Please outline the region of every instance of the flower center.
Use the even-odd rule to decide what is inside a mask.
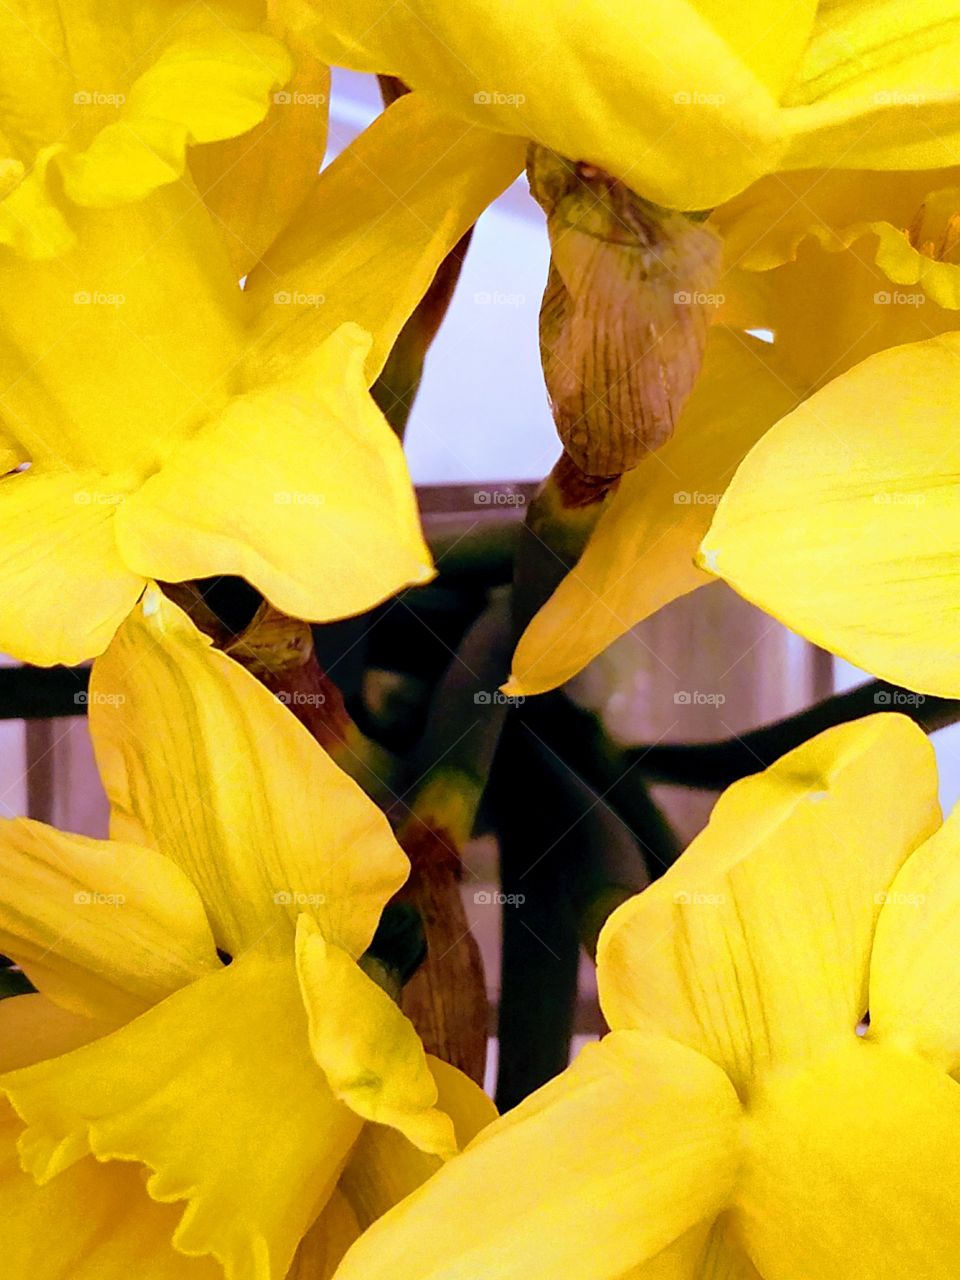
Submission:
[[[910,227],[902,229],[909,243],[920,253],[931,260],[960,265],[960,188],[948,188],[930,194],[920,206]]]

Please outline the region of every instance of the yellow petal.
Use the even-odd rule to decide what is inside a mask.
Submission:
[[[700,562],[745,596],[809,639],[880,676],[928,694],[960,695],[960,661],[954,641],[953,613],[960,588],[954,533],[960,519],[960,492],[953,480],[960,467],[960,438],[954,427],[960,399],[960,336],[950,335],[877,354],[832,382],[780,422],[748,455],[727,491],[701,548]]]
[[[708,582],[710,577],[692,563],[720,496],[743,457],[768,427],[798,402],[779,369],[780,353],[755,339],[716,327],[709,338],[705,367],[671,440],[626,476],[600,519],[581,558],[527,628],[514,655],[509,693],[534,695],[564,683],[626,631],[664,605]]]
[[[229,1280],[283,1280],[300,1241],[335,1186],[339,1170],[360,1128],[360,1121],[335,1100],[310,1055],[306,1024],[292,963],[251,954],[181,990],[118,1032],[68,1055],[0,1077],[0,1084],[26,1127],[20,1141],[21,1161],[43,1186],[91,1152],[100,1161],[136,1161],[151,1170],[144,1194],[161,1203],[187,1201],[173,1238],[176,1248],[189,1256],[213,1255],[223,1266]]]
[[[870,1038],[893,1043],[919,1051],[951,1072],[960,1067],[960,982],[952,939],[956,939],[960,914],[960,810],[955,810],[936,834],[911,856],[884,896],[884,905],[878,923],[870,975]]]
[[[371,940],[383,906],[405,878],[408,864],[383,815],[332,761],[297,720],[248,671],[212,647],[183,612],[153,588],[125,624],[108,652],[95,664],[90,691],[90,721],[100,772],[113,809],[113,832],[118,838],[154,845],[183,868],[201,893],[219,945],[232,954],[258,942],[285,954],[292,948],[296,917],[304,911],[318,920],[327,939],[359,955]]]
[[[610,1026],[657,1030],[699,1050],[722,1066],[742,1088],[766,1065],[801,1062],[854,1031],[867,1008],[868,967],[875,925],[884,895],[901,864],[940,823],[934,751],[923,733],[906,717],[882,714],[825,731],[756,776],[737,782],[722,795],[707,827],[668,874],[617,910],[604,927],[597,952],[601,1004]]]
[[[67,196],[80,205],[103,207],[140,199],[162,185],[175,181],[184,172],[187,146],[193,142],[207,143],[244,133],[265,118],[270,93],[289,78],[292,68],[289,54],[280,42],[255,32],[229,29],[220,15],[200,9],[200,21],[187,22],[158,53],[155,59],[130,85],[116,113],[117,119],[101,128],[84,150],[62,152],[58,160]]]
[[[363,1119],[396,1128],[422,1151],[448,1158],[456,1153],[457,1145],[451,1119],[437,1109],[438,1090],[416,1029],[395,1003],[341,948],[325,941],[316,923],[304,915],[298,920],[296,946],[297,971],[309,1025],[310,1046],[317,1063],[323,1069],[334,1095]]]
[[[784,169],[843,166],[873,169],[923,169],[955,164],[960,133],[956,63],[960,50],[960,14],[953,0],[924,0],[908,7],[891,0],[865,5],[856,0],[840,0],[836,3],[818,5],[812,36],[800,66],[784,98],[784,124],[790,140],[783,158]]]
[[[728,1219],[728,1215],[722,1215],[713,1223],[706,1223],[694,1228],[654,1258],[623,1276],[620,1280],[764,1280],[756,1270],[737,1241]]]
[[[948,302],[960,269],[941,262],[946,275],[934,291],[935,274],[926,273],[911,286],[896,288],[883,264],[895,271],[895,263],[885,259],[884,243],[895,242],[906,274],[915,269],[920,258],[902,233],[886,225],[884,241],[872,232],[843,252],[823,248],[814,237],[799,243],[796,260],[776,269],[758,273],[731,268],[725,277],[726,297],[724,318],[728,323],[772,330],[774,358],[785,379],[807,398],[876,353],[906,343],[920,341],[957,329],[957,313],[933,300],[932,290]]]
[[[247,290],[261,310],[259,360],[265,376],[277,376],[295,365],[344,322],[353,321],[373,335],[374,344],[365,362],[367,385],[374,383],[399,332],[429,286],[439,266],[484,209],[521,172],[527,150],[523,142],[466,126],[412,94],[396,102],[325,170],[292,222],[247,282]]]
[[[356,1144],[339,1183],[364,1229],[415,1190],[442,1167],[442,1158],[421,1151],[397,1129],[381,1124],[366,1124]],[[497,1118],[496,1108],[487,1095],[465,1073],[428,1054],[427,1063],[438,1090],[437,1108],[453,1121],[457,1146],[464,1148],[489,1124]]]
[[[716,1280],[711,1272],[702,1268],[701,1261],[712,1226],[706,1221],[693,1228],[653,1257],[624,1273],[618,1280]]]
[[[245,577],[284,613],[311,620],[328,620],[363,612],[404,587],[432,577],[431,557],[423,539],[413,490],[399,441],[367,392],[363,369],[370,338],[353,325],[344,325],[280,380],[233,398],[221,415],[169,457],[162,469],[126,503],[118,519],[118,541],[125,562],[158,579],[175,582],[218,573]]]
[[[3,1241],[3,1264],[9,1276],[34,1280],[109,1280],[134,1274],[140,1280],[223,1280],[223,1269],[210,1259],[192,1259],[175,1252],[170,1241],[180,1213],[179,1206],[153,1204],[144,1191],[142,1172],[135,1164],[115,1163],[101,1167],[89,1156],[42,1188],[20,1168],[15,1142],[20,1125],[6,1115],[0,1125],[0,1231]]]
[[[947,1280],[955,1274],[960,1228],[955,1210],[960,1151],[954,1137],[960,1118],[960,1086],[927,1062],[851,1037],[841,1049],[809,1070],[776,1078],[754,1098],[748,1111],[747,1151],[736,1199],[736,1228],[761,1276],[787,1280],[847,1280],[854,1275],[860,1280]]]
[[[27,994],[0,1000],[0,1072],[7,1072],[69,1052],[113,1030],[115,1026],[68,1011],[41,994]]]
[[[173,862],[144,847],[65,834],[31,819],[0,820],[0,841],[4,870],[0,899],[0,951],[17,961],[38,988],[68,1010],[90,1017],[118,1021],[134,1016],[187,983],[218,966],[213,940],[197,891]]]
[[[205,201],[226,236],[236,277],[240,278],[251,271],[314,185],[326,146],[330,71],[304,51],[296,55],[293,75],[282,90],[273,94],[268,115],[255,129],[234,139],[191,149],[189,160],[191,172]]]
[[[336,65],[394,74],[473,125],[531,138],[567,157],[599,165],[658,203],[684,209],[712,207],[763,173],[779,150],[777,98],[797,65],[812,24],[814,5],[808,2],[789,8],[771,3],[663,3],[639,13],[627,0],[583,0],[574,6],[559,0],[524,7],[507,0],[457,5],[456,12],[441,0],[414,0],[385,9],[377,0],[331,0],[313,6],[314,24],[307,26],[308,4],[295,0],[286,6],[298,13],[320,56]]]
[[[74,234],[60,206],[50,198],[47,182],[47,171],[61,151],[61,144],[54,144],[39,151],[31,173],[24,174],[22,166],[17,180],[7,194],[5,187],[0,200],[0,246],[6,246],[29,259],[42,259],[56,256],[67,251],[74,244]]]
[[[799,245],[809,236],[833,253],[848,247],[874,224],[887,224],[897,229],[904,246],[911,247],[904,230],[909,230],[924,202],[933,192],[955,186],[960,175],[955,167],[948,170],[880,172],[843,169],[802,171],[765,177],[712,214],[709,222],[723,235],[726,261],[747,270],[765,271],[795,259]]]
[[[31,664],[78,663],[102,651],[143,590],[144,580],[125,565],[116,547],[115,514],[128,486],[94,472],[54,472],[40,468],[0,477],[0,595],[4,601],[0,621],[0,650]]]
[[[430,1182],[367,1230],[344,1260],[338,1280],[436,1280],[457,1275],[496,1280],[575,1275],[581,1280],[612,1280],[654,1255],[696,1223],[713,1215],[728,1197],[737,1166],[739,1105],[729,1082],[710,1062],[678,1045],[624,1031],[585,1049],[571,1068],[481,1134],[466,1152],[445,1166]],[[437,1230],[437,1223],[451,1223],[450,1230]]]
[[[233,373],[240,355],[242,298],[220,237],[195,192],[178,183],[133,206],[107,211],[84,211],[76,220],[79,239],[75,249],[55,261],[31,262],[0,251],[0,414],[35,463],[42,460],[79,469],[95,468],[106,475],[121,474],[132,482],[153,472],[164,454],[225,401],[225,380]]]

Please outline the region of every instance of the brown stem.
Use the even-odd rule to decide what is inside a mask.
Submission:
[[[461,863],[454,835],[428,818],[411,817],[398,834],[411,863],[411,875],[395,900],[415,906],[421,916],[428,958],[403,989],[401,1007],[417,1028],[427,1051],[459,1068],[479,1084],[483,1083],[486,1058],[487,1004],[482,958],[468,924],[460,891]]]

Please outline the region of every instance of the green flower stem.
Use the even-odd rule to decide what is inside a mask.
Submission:
[[[87,711],[87,692],[90,675],[90,667],[33,668],[34,667],[0,667],[0,720],[21,719],[31,720],[85,715]]]
[[[403,326],[383,367],[371,390],[371,395],[398,436],[402,441],[422,377],[426,356],[449,307],[472,236],[472,227],[452,249],[440,265],[427,291]]]
[[[371,394],[399,438],[403,439],[409,417],[421,382],[425,359],[449,307],[472,236],[471,227],[441,263],[427,291],[402,328],[379,376],[371,389]],[[384,107],[410,91],[398,77],[378,76]]]
[[[572,770],[584,779],[622,820],[642,851],[650,876],[656,878],[674,862],[682,850],[678,837],[650,795],[644,771],[645,758],[642,753],[620,747],[609,738],[599,716],[576,706],[560,691],[528,701],[523,710],[523,720],[530,730]]]
[[[507,728],[491,786],[491,806],[501,845],[503,904],[503,981],[498,1026],[500,1049],[497,1101],[502,1110],[512,1107],[566,1066],[577,1015],[580,944],[593,956],[601,926],[611,910],[643,888],[649,879],[636,844],[613,811],[515,716]]]
[[[517,545],[513,585],[513,618],[517,638],[579,558],[611,492],[615,481],[584,476],[567,454],[563,454],[538,490],[531,503]]]
[[[827,728],[881,712],[895,711],[906,715],[928,734],[960,721],[960,700],[920,695],[882,680],[873,680],[847,692],[838,693],[797,714],[739,736],[714,743],[639,745],[622,750],[620,762],[624,768],[642,774],[650,780],[720,792],[740,779],[760,771]]]
[[[477,583],[488,588],[506,585],[512,580],[514,560],[521,534],[522,506],[503,506],[490,510],[481,506],[474,512],[439,513],[430,519],[426,528],[426,537],[442,583],[456,582]]]
[[[403,1005],[429,1050],[482,1082],[486,1057],[487,1003],[482,961],[466,917],[460,887],[464,866],[461,855],[471,834],[507,712],[507,705],[497,692],[509,661],[510,633],[507,599],[499,595],[470,629],[436,691],[416,763],[420,779],[397,834],[411,861],[411,876],[398,899],[412,903],[421,911],[427,943],[426,961],[403,992]]]

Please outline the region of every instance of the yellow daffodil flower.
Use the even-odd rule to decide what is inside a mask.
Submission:
[[[269,119],[239,160],[224,142],[193,148],[202,200],[186,166],[186,144],[227,137],[297,103],[271,102],[271,88],[291,75],[291,58],[274,37],[226,25],[228,17],[258,6],[174,6],[140,3],[114,28],[70,8],[59,32],[60,5],[37,5],[29,23],[0,16],[1,64],[17,70],[0,101],[0,140],[9,133],[17,152],[0,217],[0,590],[5,598],[0,649],[33,663],[75,662],[101,652],[151,577],[174,581],[228,572],[246,577],[281,610],[313,621],[355,614],[432,573],[401,448],[368,393],[397,334],[451,247],[523,163],[520,143],[475,132],[418,101],[400,101],[318,178],[297,168],[267,213],[246,216],[236,183],[268,184],[306,129],[315,144],[319,128]],[[29,111],[25,72],[53,82],[46,113]],[[292,74],[317,79],[317,64],[304,54]],[[369,180],[397,156],[390,185]],[[236,284],[240,264],[255,265],[243,292]],[[445,177],[441,190],[420,181],[431,169]]]
[[[0,1210],[4,1274],[41,1280],[118,1280],[134,1272],[148,1280],[323,1280],[360,1229],[439,1166],[461,1140],[489,1119],[490,1105],[464,1076],[427,1058],[412,1026],[358,963],[387,900],[403,881],[408,865],[383,816],[257,679],[211,647],[177,608],[152,587],[95,667],[89,695],[91,727],[113,818],[109,842],[64,834],[31,820],[7,820],[0,827],[4,877],[0,898],[0,949],[19,963],[40,992],[0,1001]]]
[[[461,1157],[373,1227],[346,1256],[336,1280],[448,1280],[453,1277],[523,1280],[532,1275],[611,1280],[948,1280],[955,1275],[960,1233],[955,1213],[960,1160],[954,1135],[960,1118],[960,1013],[953,940],[960,918],[960,814],[941,825],[933,749],[920,731],[902,716],[880,715],[830,730],[723,794],[706,829],[664,878],[614,912],[602,932],[598,954],[600,998],[611,1033],[583,1051],[570,1069],[482,1133]]]
[[[916,550],[923,541],[935,557],[946,533],[942,505],[952,491],[941,483],[954,437],[917,388],[937,388],[936,400],[945,394],[951,352],[960,304],[960,170],[924,174],[807,173],[768,179],[717,212],[712,220],[724,236],[728,267],[721,280],[722,307],[708,343],[705,367],[670,442],[625,477],[601,518],[581,559],[527,629],[514,656],[511,692],[534,694],[564,682],[628,629],[674,599],[723,575],[736,589],[812,639],[891,679],[945,693],[951,650],[936,623],[950,580],[921,570]],[[792,423],[806,432],[809,447],[802,457],[770,452]],[[744,492],[739,478],[722,498],[744,458],[762,440],[743,472],[752,475],[750,511],[733,497]],[[938,500],[905,498],[925,468]],[[744,514],[736,550],[727,541],[735,508]],[[891,349],[908,342],[909,371]],[[752,328],[771,330],[772,345],[743,331]],[[844,485],[858,514],[838,500]],[[716,513],[718,518],[697,562],[698,550]],[[953,675],[952,691],[960,692],[960,672]]]
[[[68,247],[73,240],[72,207],[109,208],[140,199],[185,175],[189,144],[218,142],[248,132],[267,115],[271,93],[289,80],[294,66],[285,44],[263,31],[266,4],[219,0],[202,6],[146,0],[96,6],[40,0],[24,9],[6,8],[0,18],[0,62],[4,86],[0,104],[0,163],[7,175],[0,203],[0,242],[30,257],[48,257]]]
[[[953,0],[937,0],[911,7],[889,1],[792,4],[677,0],[639,9],[627,0],[554,0],[524,6],[512,0],[470,0],[453,6],[441,0],[408,0],[390,5],[374,0],[282,0],[280,8],[290,26],[306,32],[325,61],[359,70],[393,73],[456,115],[480,127],[530,138],[571,159],[598,165],[652,201],[672,208],[701,210],[729,199],[765,173],[821,166],[875,169],[930,168],[951,164],[960,132],[960,86],[954,69],[960,46],[960,9]]]
[[[778,229],[754,237],[755,225],[741,225],[740,235],[752,241],[747,260],[773,267],[765,294],[767,316],[789,360],[792,351],[826,365],[830,357],[829,336],[811,326],[806,343],[798,333],[797,315],[815,314],[817,291],[835,303],[839,320],[832,380],[820,379],[816,393],[780,421],[752,449],[725,490],[699,555],[699,564],[806,637],[882,677],[932,695],[960,696],[960,668],[953,621],[960,599],[960,499],[956,482],[960,459],[955,422],[960,401],[960,172],[955,170],[918,202],[899,192],[894,223],[870,218],[881,200],[864,200],[863,220],[848,226],[821,216],[809,230],[802,215],[786,218]],[[869,252],[888,277],[865,306],[863,259]],[[839,178],[826,179],[820,196],[824,205],[842,198]],[[814,234],[828,252],[819,252],[801,237]],[[789,277],[789,285],[778,295],[776,278]]]

